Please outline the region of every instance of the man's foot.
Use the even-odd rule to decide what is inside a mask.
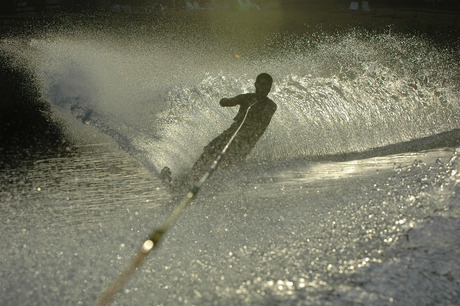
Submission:
[[[172,179],[171,175],[172,175],[170,168],[166,166],[161,170],[160,175],[162,182],[168,185],[171,185]]]

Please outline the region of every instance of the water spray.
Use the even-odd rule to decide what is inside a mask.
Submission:
[[[100,306],[107,305],[120,290],[128,279],[143,262],[153,249],[157,247],[160,241],[169,228],[173,225],[190,202],[195,199],[201,187],[217,168],[224,156],[226,152],[243,125],[252,106],[256,104],[259,101],[255,101],[249,106],[241,123],[223,149],[218,155],[204,175],[194,184],[180,203],[172,213],[161,226],[152,232],[148,239],[143,242],[139,250],[131,262],[111,285],[96,302],[94,306]]]

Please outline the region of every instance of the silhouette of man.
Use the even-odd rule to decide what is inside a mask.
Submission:
[[[219,103],[222,107],[231,107],[239,105],[239,110],[231,126],[205,146],[202,154],[192,168],[189,178],[193,181],[198,180],[212,164],[225,147],[237,130],[239,129],[228,148],[219,167],[227,167],[242,163],[264,133],[277,109],[277,105],[270,99],[267,96],[271,89],[273,81],[272,77],[266,73],[262,73],[257,76],[255,83],[255,93],[251,93],[241,94],[232,98],[222,98]],[[169,183],[171,182],[171,173],[168,167],[165,167],[161,173],[163,180]]]

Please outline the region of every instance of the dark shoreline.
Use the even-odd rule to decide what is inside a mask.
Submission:
[[[24,163],[44,156],[53,157],[61,156],[67,154],[71,140],[65,135],[61,123],[54,121],[51,117],[51,110],[49,104],[41,98],[31,75],[27,72],[13,67],[7,62],[7,58],[0,54],[0,163],[0,169],[13,168]]]

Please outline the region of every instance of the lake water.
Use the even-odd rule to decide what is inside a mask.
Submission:
[[[167,189],[156,176],[163,166],[171,166],[174,178],[186,173],[208,142],[230,125],[236,110],[218,107],[218,99],[252,91],[256,74],[265,71],[274,76],[274,86],[269,96],[279,107],[266,133],[242,166],[216,172],[157,248],[113,300],[114,305],[158,305],[185,304],[199,305],[356,304],[458,304],[460,278],[458,156],[460,111],[458,54],[452,49],[441,47],[423,36],[381,31],[377,33],[356,29],[334,34],[318,31],[292,35],[270,19],[254,18],[254,24],[245,16],[210,14],[196,24],[178,20],[174,22],[95,26],[81,25],[26,38],[9,37],[0,41],[0,50],[9,56],[12,64],[32,72],[34,85],[52,107],[54,120],[58,120],[74,143],[72,153],[62,157],[44,156],[1,171],[1,237],[0,299],[1,305],[36,304],[45,305],[92,304],[124,268],[154,227],[160,226],[177,205],[181,195]]]

